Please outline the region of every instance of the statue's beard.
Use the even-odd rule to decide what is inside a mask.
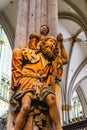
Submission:
[[[41,51],[45,58],[49,60],[53,60],[54,58],[54,51],[49,48],[43,46],[41,49]]]
[[[55,58],[59,53],[58,46],[57,45],[53,46],[48,45],[50,44],[45,44],[45,42],[41,42],[40,45],[39,51],[41,52],[46,59],[51,60],[51,61],[55,59]]]

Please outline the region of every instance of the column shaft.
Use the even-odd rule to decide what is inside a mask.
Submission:
[[[54,36],[55,38],[58,32],[58,9],[57,5],[58,7],[57,0],[48,0],[48,25],[50,29],[50,35]]]
[[[14,48],[18,48],[17,47],[26,45],[27,39],[27,30],[28,16],[28,4],[29,0],[19,0],[18,7],[17,21],[16,28],[15,41]]]

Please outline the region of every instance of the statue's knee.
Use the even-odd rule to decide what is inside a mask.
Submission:
[[[25,114],[29,112],[30,108],[31,107],[27,104],[24,104],[22,107],[22,114]]]
[[[51,94],[50,94],[46,97],[46,101],[49,106],[54,105],[56,103],[56,99],[55,95]]]

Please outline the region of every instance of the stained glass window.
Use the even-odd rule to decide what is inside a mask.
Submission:
[[[81,102],[76,91],[73,93],[72,102],[71,100],[72,106],[72,118],[77,118],[83,116],[83,114]]]

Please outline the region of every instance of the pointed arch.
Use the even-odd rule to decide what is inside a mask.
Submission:
[[[0,23],[4,30],[7,36],[12,49],[13,49],[13,46],[15,34],[14,29],[11,24],[8,18],[5,13],[6,12],[2,12],[1,10],[0,15]]]

